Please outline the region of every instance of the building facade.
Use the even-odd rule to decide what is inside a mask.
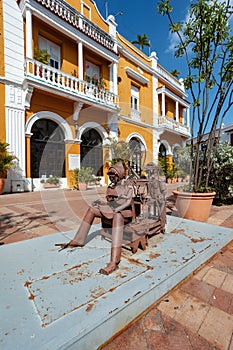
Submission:
[[[117,32],[117,24],[114,17],[110,15],[106,20],[102,17],[93,0],[2,0],[0,29],[2,34],[0,40],[0,102],[1,118],[0,140],[8,142],[10,150],[18,157],[18,166],[9,172],[5,187],[5,192],[42,190],[41,180],[54,175],[61,179],[62,188],[72,187],[72,170],[84,166],[93,166],[95,175],[102,178],[102,185],[107,182],[105,165],[111,156],[107,147],[112,138],[127,141],[133,149],[131,163],[139,173],[144,164],[151,161],[157,163],[159,154],[172,157],[177,147],[183,145],[189,136],[189,105],[182,81],[176,79],[158,64],[158,58],[154,52],[148,57]]]

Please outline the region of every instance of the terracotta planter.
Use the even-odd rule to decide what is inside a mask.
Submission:
[[[81,182],[79,182],[78,185],[78,187],[80,191],[84,191],[87,190],[87,183],[83,182],[85,183]]]
[[[211,206],[214,198],[216,194],[215,192],[207,193],[196,193],[180,192],[176,190],[172,191],[176,201],[176,203],[175,204],[178,212],[178,216],[184,218],[192,220],[204,222],[208,219],[210,211]]]
[[[0,194],[2,194],[4,190],[4,185],[5,181],[4,178],[0,178]]]
[[[46,183],[44,183],[43,186],[45,188],[59,188],[60,186],[61,185]]]

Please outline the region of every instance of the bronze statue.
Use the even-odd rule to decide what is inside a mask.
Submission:
[[[142,178],[129,167],[129,175],[126,179],[126,172],[122,163],[118,162],[114,165],[110,166],[108,173],[110,182],[106,192],[106,201],[96,200],[92,204],[88,209],[76,234],[72,240],[65,244],[56,244],[63,249],[70,247],[83,247],[88,233],[95,218],[101,218],[102,227],[101,236],[111,239],[111,256],[110,261],[107,266],[99,270],[100,273],[108,275],[117,269],[121,258],[122,244],[129,246],[134,254],[139,246],[145,251],[147,243],[147,238],[155,234],[161,233],[165,233],[166,213],[165,203],[166,191],[166,185],[164,180],[160,175],[160,169],[153,163],[149,163],[144,169],[146,175]],[[123,238],[124,232],[128,238]]]
[[[132,220],[133,214],[132,210],[133,188],[129,184],[125,178],[126,174],[125,169],[122,163],[119,162],[114,165],[110,166],[108,173],[110,183],[107,188],[106,197],[106,201],[96,200],[92,204],[87,211],[77,232],[73,239],[68,244],[60,244],[61,248],[76,247],[83,247],[90,228],[95,218],[105,218],[112,221],[112,232],[111,255],[110,261],[105,268],[101,268],[99,272],[107,275],[116,270],[120,261],[121,255],[123,233],[124,225]]]

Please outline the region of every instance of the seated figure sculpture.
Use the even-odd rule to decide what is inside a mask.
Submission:
[[[106,197],[106,201],[96,200],[92,204],[88,209],[76,234],[70,242],[60,245],[63,249],[70,247],[83,247],[85,244],[86,237],[95,218],[106,218],[112,220],[112,231],[111,254],[110,262],[108,263],[106,267],[100,269],[99,272],[108,275],[117,269],[120,262],[123,236],[124,225],[132,220],[133,214],[132,208],[133,188],[125,178],[125,169],[122,163],[118,162],[116,164],[109,167],[108,175],[109,177],[110,183],[107,188]]]

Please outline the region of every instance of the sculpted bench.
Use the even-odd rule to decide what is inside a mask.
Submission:
[[[159,170],[155,165],[151,163],[145,167],[146,177],[142,178],[138,177],[135,173],[128,180],[129,186],[133,186],[134,190],[134,196],[131,203],[133,213],[133,217],[128,220],[129,222],[124,225],[122,245],[129,247],[133,253],[137,253],[138,247],[145,251],[148,238],[153,235],[161,233],[165,233],[166,215],[166,209],[165,205],[166,195],[166,184],[163,178],[160,177]],[[112,220],[102,216],[101,223],[102,221],[102,227],[101,234],[104,239],[112,239]]]

